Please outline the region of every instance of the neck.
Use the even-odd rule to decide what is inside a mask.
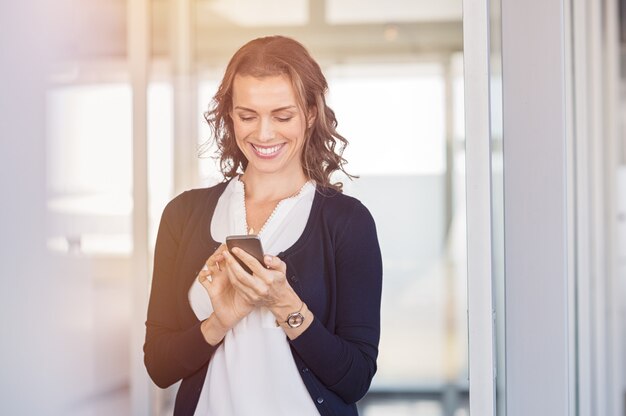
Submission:
[[[284,173],[278,174],[267,174],[253,171],[249,169],[244,172],[240,179],[245,183],[246,193],[246,198],[250,200],[263,201],[270,201],[283,199],[291,196],[298,192],[307,180],[308,180],[301,169],[298,173],[300,174],[286,175]]]

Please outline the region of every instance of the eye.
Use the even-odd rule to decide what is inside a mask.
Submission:
[[[243,115],[239,115],[240,120],[244,122],[248,122],[254,120],[255,117],[253,116]]]
[[[275,114],[274,115],[274,119],[280,122],[284,123],[288,122],[293,119],[295,115],[291,112],[279,112]]]

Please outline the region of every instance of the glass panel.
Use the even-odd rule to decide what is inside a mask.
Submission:
[[[444,85],[441,64],[396,64],[392,65],[346,65],[329,67],[325,72],[330,84],[328,102],[337,114],[343,134],[352,139],[344,155],[349,162],[349,169],[364,175],[441,175],[445,172],[446,159],[444,129],[445,114]]]
[[[132,161],[130,107],[130,90],[127,84],[117,83],[58,87],[49,92],[47,104],[48,124],[47,172],[48,184],[48,208],[50,213],[49,246],[52,250],[78,252],[89,254],[113,254],[129,256],[132,250],[131,227],[132,197]]]
[[[436,63],[406,64],[332,67],[327,71],[331,92],[329,101],[335,110],[344,135],[351,141],[345,154],[350,172],[361,176],[354,182],[345,181],[346,193],[356,196],[366,204],[376,219],[384,258],[384,285],[379,370],[373,382],[371,392],[362,403],[364,409],[394,409],[395,414],[448,414],[463,407],[461,397],[467,389],[465,254],[465,223],[464,200],[464,154],[462,145],[455,148],[453,166],[446,166],[446,112],[463,105],[462,80],[459,69],[452,95],[453,102],[449,108],[446,104],[446,79],[443,65]],[[441,405],[433,406],[423,401],[412,402],[409,394],[402,399],[375,401],[375,396],[380,392],[402,391],[422,394],[432,390],[441,392]],[[463,111],[456,116],[455,143],[463,140]],[[447,218],[450,207],[453,214]]]
[[[131,91],[127,82],[117,81],[119,66],[108,61],[96,66],[76,64],[75,77],[67,76],[64,83],[53,86],[48,92],[46,106],[46,154],[48,227],[47,232],[48,243],[61,296],[56,302],[54,317],[62,329],[63,353],[59,355],[59,363],[73,376],[62,381],[64,394],[58,398],[63,407],[61,413],[69,415],[88,414],[123,414],[128,408],[128,382],[130,375],[128,335],[132,301],[130,264],[132,253],[132,149],[131,126]],[[54,79],[64,78],[54,74]]]
[[[171,84],[164,82],[151,83],[148,89],[148,163],[150,228],[149,247],[153,249],[163,208],[172,197],[174,186],[173,181],[174,177],[173,154],[173,92]]]
[[[368,407],[363,414],[365,416],[377,416],[400,415],[410,415],[433,416],[437,416],[442,415],[442,405],[436,401],[421,400],[412,402],[408,401],[384,403],[386,402],[374,404]]]
[[[48,176],[50,223],[49,248],[56,251],[129,256],[132,251],[131,219],[132,209],[132,150],[130,116],[130,87],[123,83],[104,83],[100,84],[67,86],[51,89],[48,98]],[[150,186],[150,241],[153,248],[160,217],[165,204],[173,197],[173,153],[172,132],[173,114],[171,85],[162,82],[150,84],[148,91],[148,163]]]

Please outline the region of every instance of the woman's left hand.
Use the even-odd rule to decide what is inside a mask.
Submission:
[[[252,274],[246,272],[236,260],[228,251],[224,252],[227,273],[232,285],[243,294],[246,299],[257,306],[263,306],[273,310],[285,307],[289,308],[299,304],[300,300],[289,284],[286,277],[286,265],[278,256],[264,255],[265,266],[242,249],[234,248],[232,253],[238,257],[252,270]]]

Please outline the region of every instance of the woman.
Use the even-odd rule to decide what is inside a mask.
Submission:
[[[223,174],[228,181],[210,188],[187,191],[172,200],[164,210],[158,234],[144,350],[146,367],[155,384],[164,388],[182,379],[176,400],[174,415],[357,415],[356,403],[367,391],[376,369],[379,339],[382,267],[374,220],[360,201],[341,194],[341,184],[330,183],[331,173],[344,168],[340,150],[348,142],[336,132],[335,113],[324,103],[327,83],[319,67],[301,44],[289,38],[275,36],[257,39],[243,46],[231,59],[207,117],[217,142]],[[264,265],[241,249],[229,252],[222,243],[229,234],[259,234],[265,252]],[[253,272],[247,273],[234,256],[238,256]]]

